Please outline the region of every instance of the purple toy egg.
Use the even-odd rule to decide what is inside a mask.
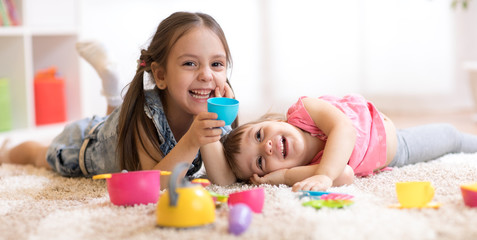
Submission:
[[[250,225],[252,217],[252,212],[250,208],[247,204],[242,203],[238,203],[234,205],[233,205],[229,213],[229,232],[238,235],[242,234],[248,227]]]

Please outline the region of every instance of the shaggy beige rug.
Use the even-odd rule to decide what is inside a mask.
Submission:
[[[333,188],[329,190],[355,195],[354,204],[342,209],[323,208],[318,210],[300,205],[305,199],[300,199],[288,187],[263,185],[267,194],[262,214],[253,214],[252,222],[248,230],[238,237],[228,233],[228,208],[224,206],[216,210],[216,223],[207,226],[187,229],[160,228],[155,225],[155,204],[126,207],[115,206],[109,202],[105,181],[80,178],[64,178],[50,171],[31,167],[6,164],[0,166],[0,239],[186,239],[367,239],[477,239],[477,209],[464,206],[459,187],[462,184],[477,182],[477,154],[452,154],[431,162],[398,168],[366,178],[357,179],[353,185]],[[439,209],[395,209],[388,206],[397,203],[394,183],[399,181],[430,181],[436,189],[433,201],[443,204]],[[208,186],[210,190],[224,194],[250,188],[254,186],[237,184],[228,187]]]

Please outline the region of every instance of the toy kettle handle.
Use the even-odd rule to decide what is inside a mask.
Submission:
[[[181,162],[183,163],[178,163],[174,168],[172,172],[171,177],[169,181],[169,191],[170,206],[175,206],[177,205],[177,201],[179,196],[176,190],[177,186],[177,181],[179,174],[183,171],[187,169],[191,166],[191,164],[186,162]],[[189,185],[186,179],[184,177],[179,187],[185,187]]]

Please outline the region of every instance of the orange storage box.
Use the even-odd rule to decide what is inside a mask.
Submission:
[[[66,122],[65,92],[65,80],[56,76],[56,67],[52,67],[45,70],[40,71],[35,75],[34,84],[35,106],[36,125],[43,125],[48,124]]]

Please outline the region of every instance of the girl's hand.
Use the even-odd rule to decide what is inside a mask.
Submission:
[[[325,175],[315,175],[313,176],[308,178],[302,181],[298,182],[293,185],[292,190],[296,192],[297,191],[303,190],[308,191],[325,191],[332,186],[333,180],[329,177]]]
[[[235,97],[231,88],[229,85],[230,84],[225,83],[223,92],[222,90],[221,92],[219,87],[216,87],[215,92],[215,96],[218,97],[222,97],[233,98]]]
[[[222,129],[218,128],[225,126],[225,122],[221,120],[216,120],[218,116],[216,113],[206,112],[200,112],[195,118],[188,131],[184,136],[188,139],[190,145],[198,148],[206,144],[214,142],[219,141],[222,133]]]
[[[250,179],[251,182],[256,185],[265,184],[277,185],[281,184],[285,184],[285,174],[287,170],[288,169],[282,169],[269,173],[262,177],[260,177],[256,174],[253,175]]]

